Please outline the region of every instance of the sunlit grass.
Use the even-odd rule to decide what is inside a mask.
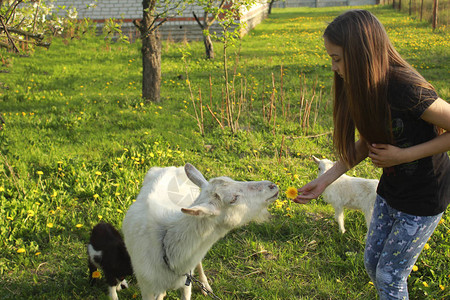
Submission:
[[[0,88],[0,111],[6,123],[0,134],[1,155],[0,175],[0,273],[2,277],[0,292],[5,299],[36,298],[43,299],[98,299],[107,292],[105,286],[91,288],[88,284],[86,246],[91,228],[101,220],[120,226],[127,209],[138,193],[145,172],[152,166],[179,166],[190,161],[203,172],[206,178],[225,175],[240,180],[273,180],[283,192],[271,208],[273,218],[266,224],[253,224],[232,232],[214,246],[204,260],[205,269],[217,294],[226,299],[372,299],[376,293],[364,270],[362,260],[365,230],[363,216],[355,211],[346,213],[346,235],[341,235],[334,221],[332,208],[320,199],[302,207],[292,203],[285,193],[292,187],[300,187],[318,174],[310,155],[333,159],[331,132],[331,82],[330,61],[325,52],[321,35],[327,23],[346,8],[278,10],[229,51],[229,65],[238,93],[242,82],[247,82],[248,93],[238,132],[233,135],[228,128],[222,130],[210,115],[205,114],[205,137],[199,134],[189,93],[187,76],[194,92],[194,100],[198,102],[201,94],[203,103],[210,103],[219,118],[223,94],[223,66],[221,60],[206,61],[202,42],[183,44],[163,42],[163,66],[162,103],[144,103],[140,97],[141,67],[139,43],[128,45],[116,44],[89,36],[71,40],[54,39],[49,51],[39,49],[29,57],[16,57],[3,54],[9,73],[2,73]],[[432,32],[430,27],[384,7],[369,7],[385,25],[395,46],[437,89],[442,98],[448,99],[449,35],[444,31]],[[444,299],[450,296],[449,251],[449,217],[447,213],[419,259],[409,280],[412,299],[426,297]],[[317,108],[317,121],[308,128],[308,134],[319,137],[304,137],[299,118],[302,79],[305,83],[306,96],[310,98],[313,85],[324,95]],[[281,77],[283,81],[284,102],[290,105],[283,116],[279,101],[276,122],[268,123],[262,116],[262,97],[267,101],[273,93],[281,100]],[[378,177],[381,173],[366,161],[348,174],[372,178]],[[119,293],[121,298],[128,299],[140,294],[133,278],[130,289]],[[181,59],[183,50],[190,52],[186,66]],[[217,58],[221,56],[220,44],[216,44]],[[176,299],[177,293],[170,292],[167,299]],[[192,298],[203,299],[197,290]]]

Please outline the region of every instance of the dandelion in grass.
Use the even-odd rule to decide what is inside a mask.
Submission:
[[[41,252],[37,252],[36,251],[35,256],[37,256],[41,255]]]
[[[418,272],[418,266],[416,265],[414,265],[412,269],[412,271],[416,272],[417,270]]]
[[[441,285],[439,285],[439,287],[443,292],[445,290],[445,286]]]
[[[36,174],[39,175],[43,175],[43,172],[41,171],[37,171]]]
[[[19,248],[17,251],[17,253],[21,254],[19,253],[24,253],[27,251],[23,248]]]
[[[92,278],[101,278],[101,273],[97,270],[98,271],[94,271],[92,274]]]
[[[83,227],[83,224],[76,224],[75,226],[76,228],[80,228]]]
[[[283,202],[281,202],[281,201],[277,199],[275,202],[275,207],[278,209],[282,208],[283,204]]]
[[[1,186],[0,188],[0,192],[4,192],[5,191],[4,187]]]
[[[47,223],[47,227],[49,228],[53,228],[54,226],[54,224],[52,223]]]
[[[425,251],[426,250],[429,250],[430,248],[430,246],[427,242],[424,246]]]
[[[426,282],[422,282],[423,286],[425,287],[429,287],[428,283]]]
[[[100,176],[103,174],[99,171],[97,171],[96,170],[95,175]]]
[[[286,190],[286,194],[287,198],[291,199],[295,199],[297,197],[298,193],[298,192],[297,188],[293,187],[290,187]]]

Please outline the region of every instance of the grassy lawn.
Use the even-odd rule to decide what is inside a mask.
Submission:
[[[6,123],[0,134],[1,163],[0,168],[0,274],[2,278],[0,294],[3,299],[106,299],[106,283],[89,287],[86,248],[91,228],[102,219],[119,227],[128,207],[136,197],[145,174],[151,166],[180,166],[190,161],[207,177],[229,176],[237,180],[270,180],[276,182],[282,191],[291,186],[299,187],[316,177],[317,171],[311,155],[333,159],[331,91],[331,63],[326,54],[321,36],[326,24],[347,8],[274,9],[273,14],[228,51],[230,82],[229,104],[237,131],[227,126],[222,44],[216,43],[216,61],[204,60],[203,42],[179,43],[163,41],[162,80],[162,103],[144,103],[140,98],[142,74],[139,42],[128,44],[115,43],[86,34],[74,39],[54,38],[50,50],[38,49],[27,58],[0,52],[4,62],[0,79],[0,111]],[[333,218],[334,210],[320,199],[305,205],[292,204],[283,193],[270,209],[273,216],[267,223],[249,225],[233,231],[213,246],[204,260],[205,271],[216,294],[223,299],[374,299],[376,293],[364,269],[363,260],[365,225],[363,214],[353,211],[346,211],[346,233],[341,235]],[[368,7],[384,24],[397,50],[435,86],[441,98],[449,100],[450,37],[447,29],[432,31],[429,25],[385,7]],[[417,263],[418,269],[409,277],[410,299],[448,299],[450,295],[450,216],[447,212]],[[348,175],[376,178],[382,173],[365,160]],[[136,280],[132,277],[130,288],[118,294],[121,299],[141,298]],[[178,292],[170,291],[166,299],[178,299]],[[200,292],[195,289],[192,299],[204,299]],[[203,107],[203,122],[198,116]]]

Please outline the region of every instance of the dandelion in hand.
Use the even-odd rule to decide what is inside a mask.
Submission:
[[[298,192],[297,188],[293,187],[290,187],[286,190],[286,194],[287,198],[291,199],[295,199],[297,197],[298,193]]]

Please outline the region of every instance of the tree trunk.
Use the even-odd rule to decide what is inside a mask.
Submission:
[[[141,33],[142,45],[142,50],[141,48],[143,67],[142,90],[142,97],[147,101],[160,102],[161,69],[161,45],[158,33],[155,28],[151,28],[154,23],[154,12],[149,9],[151,7],[155,7],[147,0],[143,0],[143,17],[142,22],[136,22],[135,24],[139,29]]]
[[[269,6],[268,13],[270,15],[272,11],[272,7],[275,1],[278,1],[276,0],[272,0],[269,2]]]
[[[203,37],[204,45],[205,45],[206,57],[208,59],[214,59],[215,55],[214,50],[213,43],[211,39],[210,35],[205,35],[204,33]]]
[[[433,30],[435,30],[437,26],[438,16],[438,0],[434,0],[433,10],[432,25]]]
[[[160,102],[161,69],[161,46],[159,37],[157,32],[153,31],[144,38],[142,40],[142,56],[143,68],[142,91],[142,96],[145,100],[155,102]]]

